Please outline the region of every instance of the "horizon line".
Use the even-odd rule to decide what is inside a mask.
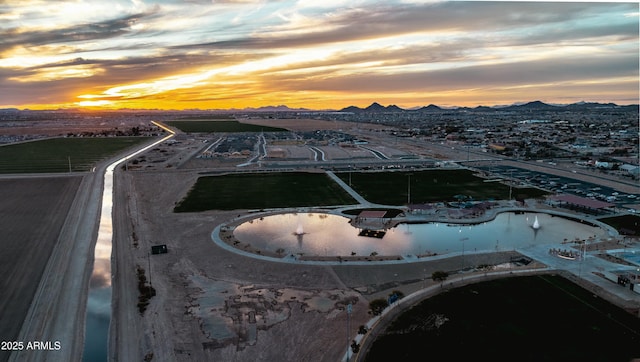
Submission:
[[[396,107],[404,111],[414,111],[433,106],[437,107],[443,110],[486,108],[498,109],[521,106],[533,103],[540,103],[547,106],[562,108],[567,106],[589,104],[598,105],[613,105],[619,107],[640,106],[640,100],[634,103],[622,104],[613,102],[581,101],[570,103],[549,103],[538,100],[530,101],[516,102],[509,104],[504,104],[486,105],[480,104],[476,106],[441,106],[431,103],[426,105],[404,108],[395,104],[389,104],[385,106],[377,101],[373,101],[368,105],[363,107],[361,106],[351,105],[337,109],[331,108],[318,109],[302,107],[290,107],[285,104],[238,108],[185,108],[181,109],[171,108],[164,109],[160,108],[130,108],[86,107],[79,106],[71,107],[45,108],[22,108],[14,106],[7,106],[0,108],[0,111],[14,110],[21,111],[173,111],[177,112],[194,111],[238,112],[247,111],[268,111],[269,107],[275,109],[280,108],[285,111],[334,112],[339,112],[349,108],[356,108],[363,110],[375,105],[385,108]]]

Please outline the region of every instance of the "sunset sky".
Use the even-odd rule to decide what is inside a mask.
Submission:
[[[70,1],[30,0],[0,0],[0,108],[48,109],[78,107],[186,109],[221,109],[283,105],[316,109],[338,109],[349,105],[366,106],[376,101],[384,105],[395,104],[404,108],[427,105],[456,106],[497,105],[536,100],[552,103],[594,102],[639,103],[639,3],[544,2],[442,2],[411,0],[380,1],[292,0],[257,1],[249,0],[80,0]]]

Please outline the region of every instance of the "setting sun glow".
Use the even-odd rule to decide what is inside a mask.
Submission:
[[[57,1],[55,6],[38,1],[12,1],[0,3],[0,18],[3,23],[0,53],[0,108],[73,108],[224,109],[278,105],[316,109],[337,109],[351,105],[365,106],[374,101],[406,108],[434,104],[445,106],[495,105],[534,100],[556,103],[586,101],[630,104],[639,102],[639,20],[637,3],[476,2],[374,1],[251,1],[215,2],[86,0],[82,1]]]

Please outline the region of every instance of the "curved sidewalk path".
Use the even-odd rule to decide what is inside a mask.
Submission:
[[[417,291],[394,303],[385,309],[381,315],[371,318],[366,324],[368,332],[364,335],[358,334],[351,339],[360,345],[360,350],[363,354],[351,352],[350,347],[343,356],[341,362],[356,361],[361,361],[385,325],[416,303],[422,300],[436,295],[451,288],[457,288],[465,285],[504,277],[515,276],[536,275],[556,272],[561,273],[568,273],[573,277],[591,284],[588,289],[610,301],[612,297],[626,304],[640,305],[640,294],[595,274],[594,271],[601,270],[636,270],[636,267],[625,266],[609,262],[599,257],[588,254],[584,261],[563,259],[548,253],[550,244],[524,248],[515,250],[520,253],[546,265],[546,268],[528,269],[518,269],[479,273],[468,275],[460,274],[445,281],[443,286],[437,284]]]
[[[326,171],[326,174],[346,191],[351,196],[360,204],[364,206],[370,206],[375,205],[365,199],[331,171]]]
[[[587,252],[582,260],[568,260],[549,253],[550,248],[568,248],[563,243],[530,246],[514,250],[521,254],[546,265],[546,268],[508,270],[457,276],[446,281],[447,288],[460,286],[490,279],[514,275],[529,275],[553,272],[567,273],[580,280],[589,284],[589,289],[600,294],[606,294],[611,299],[616,299],[628,304],[638,304],[640,300],[639,294],[600,276],[595,272],[612,271],[637,271],[638,267],[613,263],[594,255],[602,251]],[[498,213],[519,211],[545,213],[573,219],[585,220],[606,230],[610,237],[619,237],[618,232],[608,224],[603,223],[592,217],[543,208],[529,207],[520,207],[509,201],[498,207],[490,209],[481,215],[470,218],[452,218],[435,212],[428,214],[418,214],[406,213],[404,217],[394,219],[394,223],[411,222],[480,223],[493,220]],[[406,308],[418,301],[439,293],[443,287],[439,285],[435,285],[416,292],[400,300],[384,311],[382,315],[372,318],[366,325],[370,331],[378,324],[381,318],[392,318]],[[292,256],[281,258],[268,257],[240,250],[225,242],[219,237],[222,225],[218,225],[211,234],[211,239],[224,249],[250,257],[273,262],[300,263],[311,265],[345,265],[336,261],[301,261]],[[379,207],[398,208],[394,206],[373,204],[365,199],[332,172],[326,171],[328,175],[346,191],[363,207]],[[349,261],[348,265],[395,264],[404,264],[419,261],[426,261],[453,257],[459,253],[452,253],[428,258],[381,261]],[[367,351],[366,343],[370,343],[376,338],[368,338],[371,332],[364,335],[357,334],[353,340],[361,345],[361,351]],[[252,214],[232,219],[228,224],[240,222],[258,217],[260,215]],[[342,361],[348,361],[353,355],[349,350],[344,353]],[[352,205],[328,211],[334,213],[339,213],[341,209],[354,208]],[[626,250],[640,253],[640,248]],[[299,208],[291,212],[300,212]],[[278,210],[283,213],[289,210]],[[358,360],[363,356],[357,355]],[[479,251],[479,253],[491,251]]]

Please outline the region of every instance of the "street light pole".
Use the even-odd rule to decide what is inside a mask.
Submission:
[[[510,170],[509,190],[509,201],[511,201],[512,197],[512,188],[513,178],[512,173],[513,175],[513,170]]]
[[[408,174],[408,198],[407,205],[410,205],[411,203],[410,199],[411,197],[411,192],[410,187],[411,183],[410,182],[410,178],[411,174]]]
[[[462,268],[463,276],[462,276],[464,279],[465,258],[465,253],[464,255],[465,250],[464,245],[464,239],[463,237],[462,244]]]
[[[464,279],[465,260],[465,242],[468,238],[469,237],[464,237],[459,240],[462,241],[462,271],[461,269],[462,275],[462,279]],[[462,231],[461,227],[459,230],[460,234]]]

